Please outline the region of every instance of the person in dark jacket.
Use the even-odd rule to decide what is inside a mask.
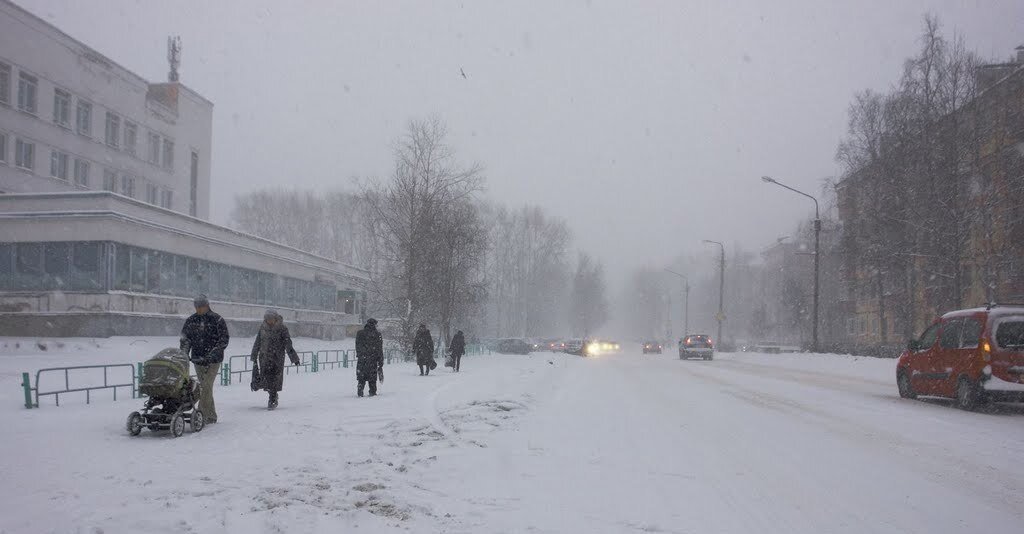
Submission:
[[[416,360],[420,370],[420,376],[429,375],[432,366],[435,366],[433,358],[434,348],[434,342],[428,329],[424,324],[420,324],[414,339],[413,347],[413,351],[416,356]]]
[[[376,327],[377,323],[376,319],[371,318],[366,321],[365,327],[357,333],[356,342],[357,367],[356,371],[357,379],[357,395],[363,398],[365,385],[369,384],[369,396],[374,397],[377,392],[377,381],[378,375],[382,374],[383,360],[383,344],[382,337]]]
[[[459,330],[452,339],[449,349],[452,360],[452,365],[454,372],[458,372],[460,368],[461,357],[465,354],[465,340],[463,332]]]
[[[278,406],[279,398],[278,394],[282,389],[286,352],[293,365],[299,365],[301,362],[293,346],[288,328],[284,325],[282,316],[273,310],[266,310],[264,320],[257,334],[251,353],[251,359],[254,364],[258,364],[259,372],[258,380],[254,381],[253,389],[263,389],[269,393],[268,404],[268,409],[273,410]]]
[[[200,295],[194,299],[195,313],[185,320],[180,337],[180,350],[188,355],[195,368],[199,380],[200,390],[199,408],[202,412],[208,424],[217,422],[217,415],[213,395],[213,388],[224,358],[224,351],[229,343],[229,333],[226,323],[222,317],[211,310],[209,301],[205,295]]]

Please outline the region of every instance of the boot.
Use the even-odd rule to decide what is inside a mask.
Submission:
[[[268,410],[274,410],[278,405],[278,392],[270,392],[268,402]]]

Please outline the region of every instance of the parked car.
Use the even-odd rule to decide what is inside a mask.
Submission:
[[[545,341],[546,345],[545,350],[552,352],[563,352],[566,346],[566,341],[559,339],[550,339]]]
[[[701,358],[705,360],[712,360],[714,356],[714,345],[710,336],[703,334],[693,334],[687,336],[680,340],[679,345],[679,359],[697,358]]]
[[[647,354],[651,353],[662,354],[663,347],[660,341],[643,341],[643,354]]]
[[[579,355],[583,355],[584,349],[584,343],[582,339],[573,339],[565,341],[564,352],[568,354]]]
[[[531,344],[524,340],[512,338],[513,339],[504,339],[499,341],[495,350],[500,353],[507,354],[512,354],[527,355],[533,350]]]
[[[987,307],[954,311],[944,315],[925,330],[920,337],[909,341],[907,350],[899,357],[896,373],[897,388],[901,397],[933,396],[953,398],[960,409],[971,410],[988,401],[1024,401],[1024,306],[991,305]]]

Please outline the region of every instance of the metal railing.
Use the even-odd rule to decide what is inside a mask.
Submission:
[[[39,408],[39,397],[52,396],[59,407],[60,395],[85,392],[87,404],[91,403],[91,391],[110,389],[116,402],[119,388],[129,388],[132,399],[139,397],[138,385],[142,375],[142,362],[135,364],[128,363],[45,368],[36,371],[34,383],[29,373],[22,373],[22,386],[24,393],[24,401],[26,409]],[[330,369],[355,367],[357,360],[354,349],[330,349],[328,350],[298,352],[300,365],[285,365],[285,373],[296,372],[317,372]],[[231,356],[221,365],[220,382],[224,387],[237,381],[241,383],[243,374],[251,373],[253,369],[249,354]],[[89,370],[102,369],[102,384],[73,386],[71,374],[75,371]],[[40,378],[59,373],[64,373],[63,388],[40,391]],[[384,364],[392,364],[410,360],[409,356],[404,354],[397,348],[387,348],[384,352]],[[481,345],[467,345],[466,355],[492,353],[489,349]],[[123,378],[119,374],[117,383],[111,383],[110,370],[127,370]],[[98,382],[98,376],[94,376],[94,382]]]
[[[43,396],[54,396],[56,405],[59,406],[60,394],[65,394],[85,392],[87,404],[91,403],[91,391],[107,389],[113,389],[113,400],[117,401],[117,394],[118,388],[129,388],[132,398],[136,397],[137,384],[134,364],[129,363],[119,364],[93,365],[46,368],[36,371],[34,386],[30,380],[30,373],[22,373],[22,385],[25,397],[25,407],[29,409],[39,407],[39,398]],[[102,369],[103,385],[97,385],[77,387],[71,387],[70,372],[91,369]],[[58,374],[63,372],[64,378],[64,388],[40,391],[40,379],[42,375]],[[109,369],[126,369],[129,382],[111,383]]]

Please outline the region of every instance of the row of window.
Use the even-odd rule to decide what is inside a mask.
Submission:
[[[50,243],[0,243],[0,290],[19,291],[90,291],[119,290],[187,297],[203,293],[216,300],[292,308],[345,311],[356,306],[352,301],[338,302],[336,288],[332,285],[302,280],[149,249],[106,242],[54,242]]]
[[[104,139],[105,144],[112,148],[122,150],[131,156],[138,157],[139,128],[137,124],[108,110],[105,114]],[[147,133],[145,161],[173,173],[174,151],[174,140],[152,131]],[[21,111],[38,116],[38,78],[23,71],[18,72],[17,108]],[[71,121],[72,93],[59,88],[54,88],[53,107],[53,120],[55,124],[69,130],[72,128]],[[92,137],[93,123],[93,103],[79,97],[76,102],[74,130],[79,134],[88,137]],[[0,104],[10,105],[13,70],[9,64],[0,63]]]
[[[120,194],[132,198],[136,198],[167,209],[172,209],[173,199],[173,191],[158,186],[142,178],[126,173],[119,173],[112,169],[104,168],[102,189]],[[59,150],[53,149],[50,152],[50,176],[85,188],[94,187],[92,182],[93,164],[88,160],[70,155]],[[14,138],[15,151],[14,164],[21,169],[34,172],[36,167],[36,143],[20,138]],[[7,162],[7,135],[0,131],[0,164]],[[137,184],[145,184],[145,197],[140,197],[142,186],[137,188]]]

